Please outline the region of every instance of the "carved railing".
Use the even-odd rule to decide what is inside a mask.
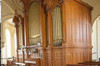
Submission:
[[[23,48],[25,52],[27,50],[26,54],[30,56],[30,58],[40,58],[41,56],[41,49],[42,49],[41,45],[34,45],[30,46],[25,46],[27,47],[23,46],[22,48]]]

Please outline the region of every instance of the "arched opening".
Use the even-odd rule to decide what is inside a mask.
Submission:
[[[92,47],[93,45],[92,52],[92,60],[98,61],[100,57],[100,47],[99,49],[100,45],[100,16],[98,16],[94,22],[92,26]]]
[[[3,39],[2,40],[4,44],[4,46],[2,48],[2,56],[3,54],[1,62],[2,63],[6,64],[7,63],[7,59],[12,59],[13,56],[16,57],[16,45],[15,47],[16,43],[16,38],[15,34],[16,36],[16,31],[14,26],[16,25],[13,23],[12,22],[12,18],[9,18],[11,19],[7,19],[5,22],[1,23],[3,24],[3,30],[2,35]]]

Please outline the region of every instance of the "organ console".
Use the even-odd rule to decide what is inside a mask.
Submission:
[[[16,10],[13,20],[14,24],[15,23],[17,39],[17,59],[16,63],[23,63],[28,66],[66,66],[66,64],[76,64],[80,62],[91,61],[92,59],[92,54],[91,35],[91,13],[92,7],[85,3],[80,0],[20,0],[23,6],[24,12],[23,10],[24,17],[21,17],[23,16],[17,14],[17,12]]]

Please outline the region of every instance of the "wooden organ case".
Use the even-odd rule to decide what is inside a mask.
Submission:
[[[22,17],[16,13],[13,20],[16,26],[17,44],[17,62],[22,63],[28,64],[29,66],[33,64],[26,63],[27,59],[29,61],[36,61],[36,65],[39,66],[66,66],[66,64],[76,64],[80,62],[91,61],[92,59],[92,54],[91,35],[91,13],[92,7],[85,3],[80,0],[20,0],[23,6],[24,12],[24,17]],[[22,37],[20,39],[19,36],[21,34]],[[18,29],[21,29],[21,32],[20,30]],[[20,31],[20,33],[18,32]],[[32,65],[34,66],[34,64]],[[22,27],[19,27],[20,26]]]

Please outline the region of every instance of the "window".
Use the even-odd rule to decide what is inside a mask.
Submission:
[[[95,60],[99,60],[100,56],[100,47],[99,49],[100,45],[100,15],[94,22],[92,28],[92,47],[93,45],[92,52],[92,59]]]
[[[15,42],[15,56],[17,52],[16,53],[17,48],[17,44],[16,33],[14,34]]]
[[[7,58],[11,58],[11,41],[10,38],[11,40],[10,36],[10,32],[7,28],[6,31],[6,38],[7,50]]]

